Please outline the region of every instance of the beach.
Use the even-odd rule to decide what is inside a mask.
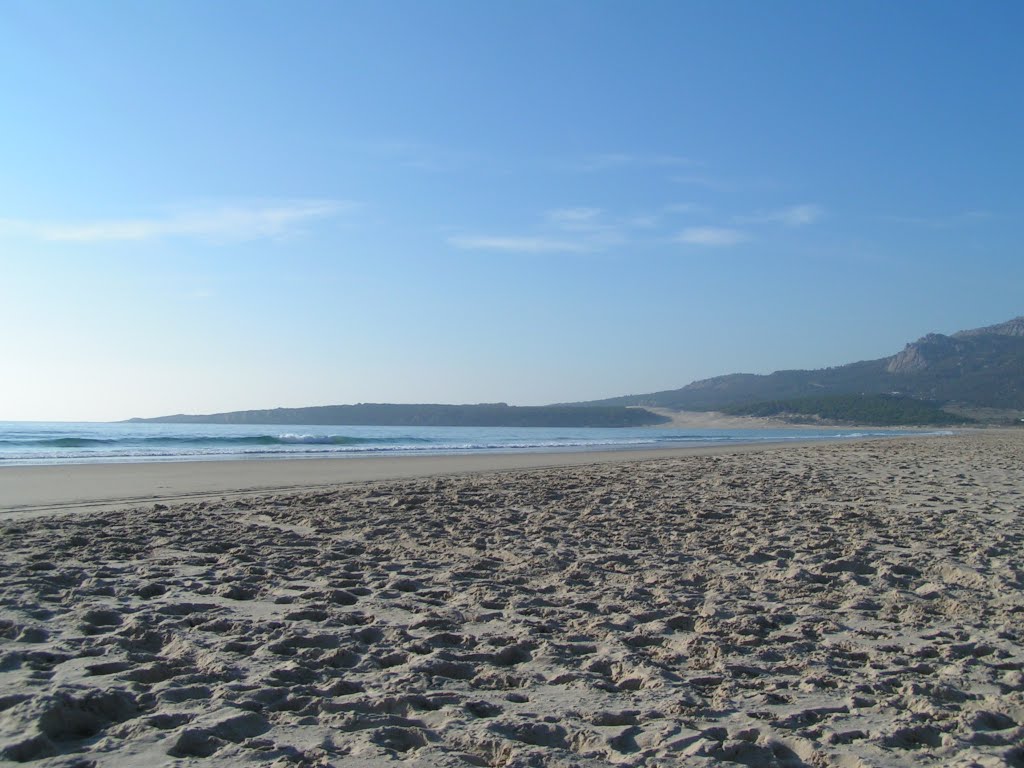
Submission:
[[[595,465],[658,458],[709,455],[776,449],[788,446],[783,442],[766,442],[680,449],[469,453],[454,455],[397,456],[317,459],[280,459],[98,463],[0,467],[0,519],[68,511],[111,510],[141,504],[220,499],[262,493],[308,490],[372,481],[419,478],[444,475],[461,476],[499,471]]]
[[[983,430],[951,436],[667,451],[272,462],[223,462],[7,468],[0,472],[0,530],[5,565],[0,576],[0,760],[42,766],[226,765],[409,766],[797,766],[1024,765],[1024,430]]]

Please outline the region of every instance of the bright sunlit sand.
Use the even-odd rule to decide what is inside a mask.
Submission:
[[[53,765],[340,765],[645,766],[690,765],[1017,765],[1024,757],[1024,597],[1020,553],[1024,537],[1024,432],[992,431],[951,437],[897,439],[671,457],[612,457],[605,463],[399,479],[13,520],[3,521],[0,748],[5,759]]]

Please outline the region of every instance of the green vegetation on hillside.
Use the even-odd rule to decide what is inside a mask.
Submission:
[[[833,395],[827,396],[768,401],[727,407],[722,412],[734,415],[789,418],[795,421],[818,420],[876,426],[924,425],[948,425],[970,423],[974,420],[944,411],[934,404],[912,398],[892,395]]]

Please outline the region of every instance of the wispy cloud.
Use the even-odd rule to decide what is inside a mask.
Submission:
[[[649,226],[647,221],[637,221],[636,217],[623,219],[608,217],[599,207],[573,206],[548,210],[543,215],[543,221],[536,231],[523,235],[459,235],[448,238],[449,244],[462,249],[531,253],[579,253],[604,251],[629,242],[629,229],[639,229]]]
[[[544,237],[492,236],[465,235],[448,238],[448,243],[457,248],[465,250],[483,250],[513,253],[577,253],[592,250],[586,243],[570,240]]]
[[[490,234],[460,234],[447,238],[450,246],[467,250],[531,253],[594,253],[614,251],[625,246],[650,247],[672,243],[706,247],[729,247],[756,240],[771,224],[800,229],[824,216],[822,206],[808,203],[773,209],[767,209],[754,215],[709,217],[709,207],[691,203],[674,203],[624,215],[589,206],[569,206],[550,209],[544,213],[535,230],[526,232]],[[679,230],[680,224],[692,224]]]
[[[820,205],[806,203],[760,213],[751,216],[739,217],[740,221],[759,223],[776,223],[791,227],[801,227],[812,223],[824,215],[824,210]]]
[[[212,240],[252,240],[282,237],[315,220],[334,217],[353,208],[354,203],[338,200],[293,200],[274,203],[218,206],[189,209],[161,216],[77,221],[46,221],[15,219],[0,219],[0,235],[11,235],[49,241],[82,243],[155,240],[171,238],[188,238]]]
[[[588,231],[600,225],[601,210],[593,207],[572,207],[551,210],[547,212],[546,217],[550,223],[558,227],[569,230]]]
[[[628,230],[632,228],[642,228],[643,224],[637,223],[636,217],[622,219],[609,217],[600,208],[586,207],[572,207],[551,210],[547,212],[546,217],[548,223],[562,232],[581,238],[587,250],[599,250],[624,243],[628,238]]]
[[[686,228],[674,238],[676,242],[695,245],[719,247],[736,245],[747,240],[747,236],[743,231],[730,228],[705,226]]]

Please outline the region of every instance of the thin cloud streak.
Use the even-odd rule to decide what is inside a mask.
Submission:
[[[450,245],[463,250],[484,250],[514,253],[528,253],[532,254],[565,252],[572,253],[586,252],[592,250],[590,246],[579,242],[541,237],[491,236],[457,236],[447,239]]]
[[[756,223],[776,223],[791,227],[798,227],[808,225],[821,218],[824,214],[824,209],[819,205],[807,203],[792,206],[747,217],[740,217],[740,221]]]
[[[301,200],[262,205],[239,205],[182,212],[161,217],[110,219],[81,222],[56,222],[0,219],[0,235],[13,235],[46,241],[80,243],[157,240],[177,237],[220,240],[253,240],[282,237],[307,222],[334,217],[355,207],[351,202],[336,200]]]
[[[544,225],[536,233],[525,235],[458,235],[448,239],[449,245],[466,250],[484,250],[527,253],[591,253],[604,251],[624,245],[630,241],[628,230],[632,228],[648,228],[654,225],[654,220],[645,220],[639,223],[632,220],[608,220],[603,210],[595,207],[571,206],[552,209],[543,213]]]
[[[598,208],[586,207],[573,207],[552,210],[547,212],[546,217],[553,225],[568,230],[588,231],[600,226],[598,221],[602,211]]]
[[[756,225],[774,224],[796,229],[807,226],[824,215],[823,207],[808,203],[768,210],[755,215],[735,216],[719,220],[731,225],[698,224],[681,229],[667,230],[669,214],[691,218],[700,213],[706,213],[708,209],[697,204],[677,203],[664,205],[651,212],[638,212],[627,217],[615,216],[598,207],[568,206],[546,210],[543,215],[543,225],[535,232],[523,235],[459,235],[448,238],[449,245],[466,250],[494,251],[528,253],[592,253],[613,250],[631,244],[643,244],[652,234],[662,243],[668,242],[706,247],[729,247],[750,241],[760,229]]]
[[[719,227],[692,227],[683,230],[675,239],[676,242],[687,244],[716,247],[723,247],[736,245],[747,240],[747,236],[744,232],[735,229]]]
[[[626,230],[633,226],[629,220],[615,220],[609,221],[601,209],[590,207],[572,207],[551,210],[546,213],[547,222],[562,232],[585,239],[586,250],[600,250],[625,243],[628,239]]]

